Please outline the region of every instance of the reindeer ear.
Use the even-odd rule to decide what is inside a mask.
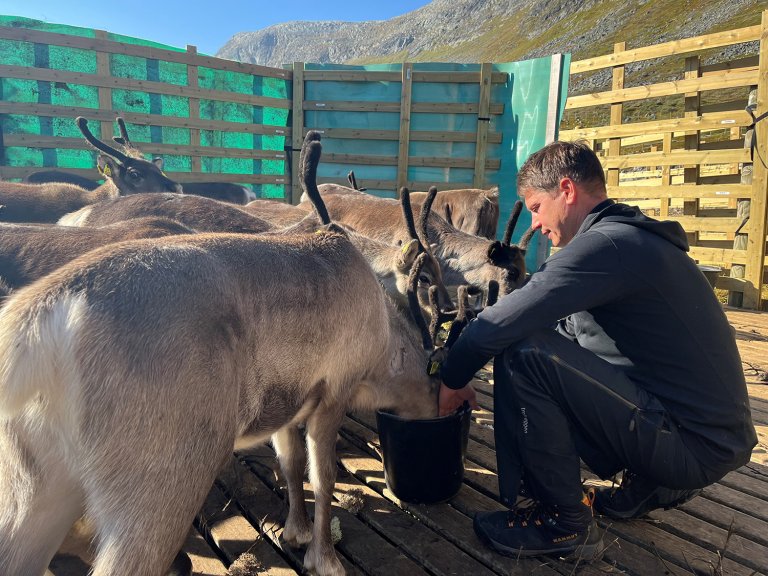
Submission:
[[[106,155],[101,154],[97,156],[97,168],[100,174],[109,179],[114,179],[115,175],[117,174],[118,168],[117,162],[112,158]]]
[[[114,142],[122,146],[125,146],[125,139],[121,137],[114,137],[112,138]]]
[[[163,158],[157,157],[152,160],[152,161],[157,167],[158,169],[162,171],[164,166],[164,162]]]
[[[419,241],[416,239],[412,239],[403,245],[398,256],[397,263],[398,270],[409,270],[419,253]]]

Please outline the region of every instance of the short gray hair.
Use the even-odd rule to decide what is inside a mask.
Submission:
[[[567,177],[580,184],[592,184],[601,193],[605,193],[606,185],[605,174],[598,158],[584,140],[573,142],[557,141],[550,144],[531,155],[522,166],[517,176],[517,187],[518,195],[523,196],[527,190],[550,192],[557,190],[561,179]]]

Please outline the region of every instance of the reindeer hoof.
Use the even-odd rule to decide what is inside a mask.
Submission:
[[[305,555],[303,564],[306,570],[318,576],[345,576],[345,571],[341,563],[338,559],[333,548],[327,549],[323,551],[318,547],[310,546]]]
[[[283,539],[292,546],[302,546],[307,544],[312,541],[313,533],[313,528],[312,523],[308,519],[296,521],[289,517],[285,525],[282,535]]]

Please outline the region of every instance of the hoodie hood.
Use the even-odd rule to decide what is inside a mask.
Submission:
[[[648,217],[637,207],[615,202],[609,199],[597,205],[588,215],[576,234],[580,234],[602,222],[616,222],[636,226],[663,238],[685,252],[689,251],[689,247],[685,231],[678,222],[669,220],[661,221]]]

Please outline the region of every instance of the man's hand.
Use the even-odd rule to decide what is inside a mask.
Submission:
[[[439,395],[439,415],[443,416],[451,414],[461,407],[465,401],[469,403],[470,407],[474,410],[479,408],[476,399],[476,394],[470,383],[462,388],[457,390],[452,389],[441,383]]]

